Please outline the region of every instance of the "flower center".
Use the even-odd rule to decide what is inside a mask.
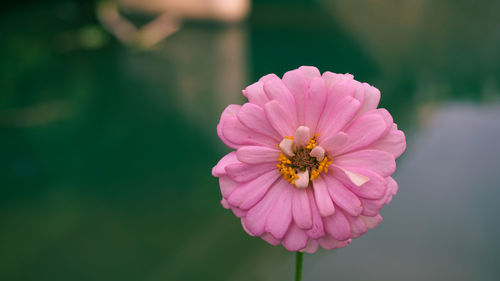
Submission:
[[[328,172],[328,166],[332,163],[331,159],[321,147],[317,145],[317,133],[312,137],[310,137],[308,143],[306,137],[305,141],[307,144],[300,146],[300,140],[294,139],[294,137],[286,137],[278,146],[282,151],[276,165],[284,179],[286,180],[297,188],[304,188],[308,186],[310,181],[316,178],[319,178],[322,172]],[[296,135],[299,135],[299,128]]]

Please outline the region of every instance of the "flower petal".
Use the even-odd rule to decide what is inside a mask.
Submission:
[[[298,120],[299,124],[304,124],[305,115],[304,110],[305,100],[308,89],[308,82],[302,71],[295,69],[296,70],[289,71],[284,74],[282,80],[285,85],[289,90],[293,96],[295,100],[296,107]]]
[[[218,177],[226,175],[226,169],[225,171],[226,166],[236,163],[239,163],[236,156],[236,152],[232,151],[226,155],[214,166],[212,170],[212,174],[214,177]]]
[[[367,229],[366,225],[361,217],[357,216],[351,216],[347,214],[345,214],[345,215],[348,220],[350,224],[351,232],[351,236],[352,238],[356,238],[360,236],[365,233],[366,233]]]
[[[257,105],[262,107],[263,105],[269,101],[269,99],[265,93],[263,87],[263,82],[259,81],[248,86],[247,87],[246,89],[242,91],[244,96],[248,98],[249,102]]]
[[[384,196],[387,188],[388,188],[386,180],[382,177],[376,173],[366,169],[355,167],[346,167],[343,169],[338,167],[334,165],[331,165],[333,174],[340,181],[353,192],[357,195],[364,198],[371,199],[378,199]],[[369,180],[363,184],[359,186],[352,182],[350,178],[346,174],[346,170],[351,172],[368,178]]]
[[[271,138],[277,143],[281,140],[281,136],[273,129],[265,115],[264,110],[260,106],[250,103],[245,103],[241,108],[237,114],[237,117],[242,124],[254,131],[263,135],[267,135]]]
[[[387,135],[384,136],[369,146],[367,148],[380,150],[388,152],[392,154],[396,159],[404,152],[406,148],[406,144],[405,135],[402,131],[398,130],[396,125],[393,124],[392,128]]]
[[[264,83],[264,90],[266,93],[270,100],[274,100],[278,101],[280,105],[282,105],[285,110],[288,114],[291,120],[294,127],[297,127],[298,124],[296,107],[294,98],[290,92],[281,79],[280,78],[269,80]]]
[[[242,184],[235,189],[231,194],[227,200],[232,205],[244,210],[251,208],[253,206],[264,197],[269,188],[280,176],[280,175],[276,168],[258,177],[253,180],[246,183]]]
[[[334,158],[334,164],[339,166],[346,167],[359,167],[371,170],[383,176],[389,176],[394,173],[396,167],[396,163],[394,157],[390,153],[378,150],[373,150],[365,149],[347,153]]]
[[[227,176],[223,176],[219,178],[220,191],[224,199],[227,199],[230,195],[236,188],[239,184]]]
[[[348,136],[349,143],[337,152],[337,154],[342,154],[351,151],[363,148],[373,143],[377,140],[384,134],[386,127],[384,120],[379,115],[375,114],[364,114],[354,121],[345,131]]]
[[[363,103],[360,110],[360,114],[373,109],[376,109],[379,103],[381,97],[380,92],[378,89],[366,83],[361,84],[363,85],[365,92],[364,102]]]
[[[316,239],[309,239],[305,247],[299,251],[309,253],[311,253],[311,254],[316,252],[318,248],[319,243],[318,242]]]
[[[302,66],[298,68],[305,76],[308,81],[309,81],[314,77],[321,77],[321,73],[320,72],[316,67],[312,66]]]
[[[364,216],[360,216],[360,217],[365,223],[367,227],[367,228],[372,229],[376,227],[382,220],[382,217],[379,213],[379,215],[372,217]]]
[[[314,191],[315,200],[318,207],[319,213],[324,217],[332,215],[335,211],[335,208],[331,199],[331,198],[328,193],[327,186],[323,179],[321,178],[316,178],[312,183]]]
[[[217,131],[218,135],[225,144],[232,148],[236,149],[242,146],[247,145],[265,145],[270,147],[274,146],[276,142],[272,138],[258,133],[245,126],[240,122],[236,116],[237,112],[240,110],[241,106],[228,106],[222,115],[219,123],[217,127]]]
[[[292,223],[282,242],[283,246],[289,251],[298,251],[306,247],[308,239],[308,237],[305,232],[305,231],[299,228],[299,227]]]
[[[252,180],[261,175],[276,168],[276,164],[272,162],[260,164],[250,164],[242,163],[238,161],[238,163],[231,164],[226,166],[225,169],[229,177],[238,182],[244,182]]]
[[[276,188],[280,187],[281,189],[279,199],[275,203],[272,210],[269,214],[267,218],[266,224],[265,231],[270,233],[277,239],[282,239],[287,232],[289,227],[292,220],[292,195],[293,187],[289,183],[284,180],[278,180]]]
[[[265,230],[266,221],[269,214],[273,208],[276,202],[280,200],[282,193],[285,188],[290,188],[284,186],[283,182],[289,185],[289,183],[284,180],[278,180],[269,190],[262,200],[260,201],[254,206],[249,210],[245,218],[244,223],[247,230],[255,236],[259,236],[263,234]]]
[[[270,244],[274,246],[276,246],[281,243],[281,240],[279,239],[274,238],[270,233],[263,233],[265,234],[261,235],[261,238]]]
[[[319,240],[319,244],[325,249],[329,250],[337,248],[341,248],[345,247],[351,243],[353,241],[350,239],[343,241],[341,241],[337,240],[332,237],[328,235],[320,239]]]
[[[279,103],[275,100],[269,102],[264,106],[265,114],[271,125],[279,134],[282,137],[288,136],[292,136],[295,131],[296,127],[297,126],[293,126],[292,121],[289,115]]]
[[[293,193],[292,210],[294,221],[297,226],[303,229],[310,229],[312,226],[312,217],[311,210],[307,193],[306,189],[294,189]]]
[[[339,83],[342,82],[353,80],[353,75],[349,74],[341,74],[333,73],[329,71],[327,71],[322,74],[322,78],[325,80],[325,84],[326,84],[328,92],[330,92],[333,87],[334,86]]]
[[[320,141],[325,140],[335,135],[351,122],[358,111],[360,107],[360,102],[352,97],[348,96],[341,100],[334,106],[330,112],[325,112],[320,122],[318,131],[322,133],[319,138]]]
[[[336,151],[340,150],[343,146],[347,144],[348,140],[348,135],[343,132],[340,132],[330,137],[329,138],[319,142],[319,145],[325,149],[331,155],[335,155]]]
[[[328,174],[323,177],[327,185],[330,196],[334,203],[348,214],[353,216],[357,216],[361,214],[362,210],[363,210],[361,202],[357,196],[346,187],[338,180],[329,174]]]
[[[325,83],[323,79],[314,77],[311,80],[308,93],[305,99],[305,113],[304,121],[306,125],[311,129],[312,133],[315,133],[321,116],[322,116],[323,112],[327,99],[327,92]]]
[[[317,239],[324,236],[325,234],[324,230],[323,221],[320,214],[316,203],[314,197],[312,190],[308,188],[307,191],[312,217],[312,222],[313,224],[311,228],[307,231],[307,235],[311,238]]]
[[[236,154],[239,161],[249,164],[256,164],[270,162],[276,162],[279,157],[280,152],[279,150],[262,146],[243,146],[237,150]]]
[[[347,219],[343,213],[339,210],[332,215],[323,218],[325,230],[329,234],[336,240],[345,240],[349,238],[351,232],[349,223]]]

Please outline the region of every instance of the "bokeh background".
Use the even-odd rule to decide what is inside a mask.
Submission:
[[[213,11],[211,4],[229,8],[231,1],[178,1],[172,0],[103,2],[95,1],[58,0],[54,1],[6,1],[0,11],[0,280],[82,280],[105,281],[146,280],[292,280],[294,267],[294,254],[247,235],[234,215],[221,207],[218,183],[210,174],[211,168],[228,150],[217,137],[215,128],[222,110],[229,104],[245,102],[240,90],[266,73],[280,74],[302,65],[316,65],[321,71],[348,72],[378,87],[382,93],[381,106],[389,109],[398,125],[406,132],[408,149],[399,160],[395,177],[401,188],[391,204],[382,209],[383,223],[344,249],[305,255],[304,280],[500,280],[500,203],[500,1],[358,0],[271,0],[243,1],[221,14]],[[176,1],[191,4],[175,7]]]

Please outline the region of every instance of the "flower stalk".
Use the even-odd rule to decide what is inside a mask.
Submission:
[[[296,252],[296,266],[295,277],[295,281],[301,281],[302,277],[302,272],[303,256],[303,252]]]

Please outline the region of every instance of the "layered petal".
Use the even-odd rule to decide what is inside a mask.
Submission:
[[[360,117],[353,122],[345,131],[348,136],[348,143],[336,153],[341,154],[363,148],[368,146],[378,140],[384,133],[386,129],[386,125],[384,120],[377,114],[365,114]]]
[[[293,189],[291,188],[289,183],[283,180],[279,180],[277,183],[278,187],[282,187],[280,194],[279,200],[275,202],[272,210],[268,215],[265,228],[266,232],[268,232],[272,235],[277,239],[282,239],[287,232],[291,222],[292,222],[292,193]]]
[[[329,174],[324,177],[324,179],[328,187],[329,194],[334,203],[348,214],[352,216],[356,216],[360,215],[363,209],[361,202],[358,197],[351,191],[341,182]]]
[[[236,153],[238,160],[244,163],[251,164],[256,164],[272,162],[276,162],[279,157],[280,150],[262,146],[244,146],[239,148]]]
[[[265,104],[264,108],[266,116],[272,127],[278,132],[281,137],[292,136],[295,131],[296,127],[292,123],[292,119],[282,106],[280,105],[278,101],[274,100]]]
[[[376,150],[365,149],[351,152],[335,157],[334,161],[335,165],[346,167],[359,167],[371,170],[377,173],[382,176],[389,176],[395,172],[396,166],[395,160],[393,155],[387,152]]]
[[[295,224],[300,228],[305,229],[310,229],[312,226],[312,214],[309,200],[306,189],[295,189],[293,193],[292,211]]]
[[[327,186],[324,180],[320,178],[318,178],[313,181],[314,195],[318,209],[320,214],[324,217],[332,215],[335,211],[335,208],[333,203],[329,195],[328,191]]]
[[[230,195],[227,200],[230,204],[244,210],[250,208],[263,198],[266,193],[271,185],[278,179],[280,175],[278,171],[274,169],[258,177],[251,181],[242,184],[237,187]]]

